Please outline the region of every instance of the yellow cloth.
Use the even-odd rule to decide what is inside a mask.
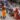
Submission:
[[[2,16],[6,16],[6,10],[3,10],[2,12]]]

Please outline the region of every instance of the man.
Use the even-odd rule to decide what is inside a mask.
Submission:
[[[2,17],[5,18],[6,16],[6,7],[5,9],[4,4],[2,4]]]

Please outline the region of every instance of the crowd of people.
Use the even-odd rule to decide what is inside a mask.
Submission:
[[[0,2],[2,4],[1,9],[2,7],[2,16],[3,18],[6,17],[6,8],[8,4],[7,2],[9,1],[9,0],[8,1],[6,0]],[[14,12],[14,9],[9,9],[10,13],[9,11],[10,16],[12,16],[18,19],[20,19],[19,12],[17,8],[16,8]],[[15,3],[17,1],[12,0],[14,1],[10,0],[10,2],[12,3],[13,1]],[[19,2],[19,4],[20,4],[20,3]],[[6,6],[5,7],[5,5],[6,5]]]

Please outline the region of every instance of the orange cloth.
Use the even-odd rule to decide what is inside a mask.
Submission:
[[[16,11],[14,14],[14,17],[16,17],[17,13]]]
[[[3,10],[2,12],[2,16],[6,16],[6,10]]]

